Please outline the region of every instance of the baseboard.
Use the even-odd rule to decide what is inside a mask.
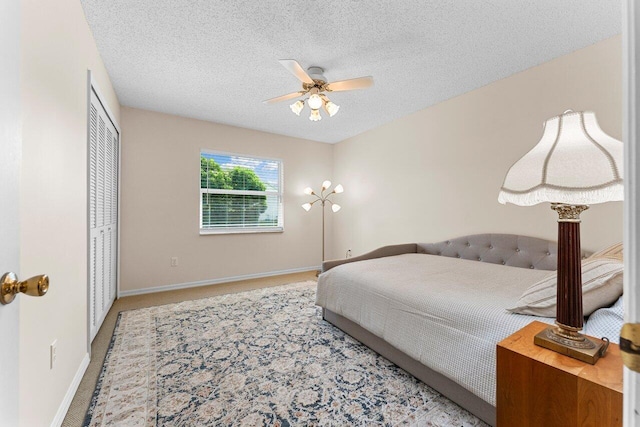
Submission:
[[[50,427],[60,427],[62,424],[73,399],[83,377],[90,361],[90,357],[88,353],[86,353],[75,375],[53,420]]]
[[[166,285],[148,288],[128,290],[120,291],[118,297],[122,297],[167,291],[217,284],[233,282],[252,279],[268,277],[310,271],[319,270],[320,266],[312,266],[293,269],[276,271],[237,276],[183,283]]]

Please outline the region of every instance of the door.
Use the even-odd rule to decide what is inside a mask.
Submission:
[[[625,323],[640,323],[640,289],[639,283],[640,251],[640,207],[638,203],[640,196],[640,152],[637,147],[640,136],[640,51],[640,9],[634,0],[624,1],[623,20],[623,83],[624,117],[623,124],[625,148],[625,168],[624,244],[624,260],[625,264],[624,281],[625,309]],[[625,368],[623,381],[624,387],[624,427],[640,427],[640,374]]]
[[[118,216],[118,173],[119,131],[100,100],[99,93],[92,83],[90,91],[88,138],[89,152],[89,304],[90,341],[94,339],[116,296]]]
[[[19,212],[18,205],[21,152],[21,121],[19,68],[20,60],[20,0],[3,0],[0,4],[0,56],[2,63],[0,71],[0,198],[2,207],[0,211],[0,276],[10,270],[19,275]],[[17,366],[19,359],[19,297],[14,302],[8,305],[0,305],[0,323],[2,330],[0,346],[0,366],[4,367],[0,384],[0,426],[14,426],[18,424],[18,371]]]

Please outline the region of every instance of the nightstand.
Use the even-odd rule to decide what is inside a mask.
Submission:
[[[535,321],[497,344],[497,427],[521,427],[622,426],[622,362],[618,345],[610,344],[605,357],[598,360],[594,366],[535,345],[533,336],[549,325]]]

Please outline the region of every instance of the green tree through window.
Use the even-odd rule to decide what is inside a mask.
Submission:
[[[257,224],[260,216],[267,208],[266,196],[258,195],[232,195],[229,210],[233,218],[237,218],[243,224]],[[236,167],[229,172],[232,189],[237,190],[262,191],[266,191],[266,186],[252,170],[240,167]]]

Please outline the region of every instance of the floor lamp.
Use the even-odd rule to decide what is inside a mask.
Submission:
[[[316,202],[320,202],[322,207],[322,261],[325,262],[325,207],[326,203],[330,203],[333,213],[340,211],[341,206],[333,202],[330,198],[333,194],[338,194],[343,192],[344,190],[343,186],[339,184],[330,192],[328,191],[331,186],[331,181],[325,180],[322,184],[320,194],[318,194],[309,187],[305,188],[304,193],[316,197],[313,201],[303,204],[302,207],[305,211],[309,211]]]
[[[551,201],[551,208],[558,213],[558,247],[556,325],[545,329],[534,338],[535,344],[592,364],[603,354],[603,343],[590,340],[579,332],[583,326],[582,287],[580,235],[580,214],[592,204],[623,200],[623,144],[600,129],[593,112],[574,112],[570,110],[546,121],[542,138],[531,150],[511,167],[506,176],[498,198],[500,203],[512,203],[523,207]]]

